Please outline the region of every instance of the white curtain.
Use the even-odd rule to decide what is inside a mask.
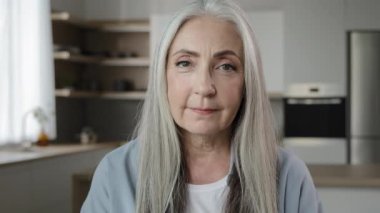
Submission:
[[[43,122],[43,127],[50,139],[54,139],[56,135],[55,108],[54,83],[54,73],[50,9],[50,0],[0,0],[0,144],[11,143],[20,143],[24,141],[35,141],[41,129],[40,123],[33,113],[38,109],[46,115],[48,119]]]

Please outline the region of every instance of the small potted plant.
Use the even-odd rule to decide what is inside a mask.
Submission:
[[[47,135],[45,130],[45,126],[49,119],[45,112],[44,111],[41,107],[38,107],[33,110],[33,115],[35,119],[36,119],[40,126],[40,131],[38,136],[37,145],[42,146],[46,146],[49,144],[49,140],[48,135]]]

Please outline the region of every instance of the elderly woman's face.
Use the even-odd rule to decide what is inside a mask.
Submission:
[[[241,39],[234,26],[229,22],[212,17],[205,17],[194,18],[186,22],[178,32],[172,43],[168,53],[167,70],[168,96],[171,113],[177,125],[189,133],[200,135],[214,135],[230,130],[231,125],[239,109],[242,99],[244,81],[243,60],[243,48]]]

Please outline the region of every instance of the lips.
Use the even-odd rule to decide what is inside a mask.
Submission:
[[[208,115],[213,113],[217,111],[218,111],[218,109],[210,108],[194,108],[190,107],[189,109],[198,114],[203,115]]]

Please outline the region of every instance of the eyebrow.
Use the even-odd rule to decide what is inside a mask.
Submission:
[[[237,53],[231,50],[224,50],[217,52],[213,54],[213,57],[221,57],[227,55],[231,55],[235,56],[240,59],[240,58]],[[173,54],[172,54],[173,56],[179,54],[179,53],[183,53],[198,57],[199,57],[199,53],[197,53],[197,52],[185,49],[181,49],[177,51]]]
[[[185,49],[181,49],[172,54],[173,56],[179,54],[179,53],[183,53],[188,54],[194,56],[199,56],[199,52],[198,54],[197,52]]]
[[[217,57],[219,57],[227,55],[231,55],[235,56],[240,59],[240,56],[239,58],[238,54],[231,50],[222,50],[224,51],[220,51],[213,54],[215,55],[212,56]]]

